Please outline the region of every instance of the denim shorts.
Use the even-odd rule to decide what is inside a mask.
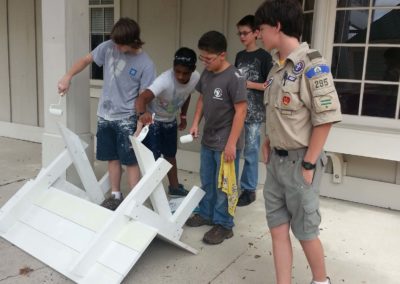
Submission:
[[[171,122],[166,122],[154,121],[154,123],[150,125],[148,134],[143,142],[143,144],[149,148],[153,153],[156,160],[162,155],[166,158],[175,158],[177,151],[177,121],[175,120]]]
[[[136,116],[131,116],[131,117],[119,120],[111,121],[98,117],[97,128],[97,147],[96,156],[97,160],[105,161],[118,160],[124,165],[137,165],[137,160],[130,141],[129,136],[135,134],[137,121]]]
[[[283,157],[278,155],[274,149],[270,154],[270,160],[267,166],[267,175],[266,182],[264,186],[264,194],[267,217],[267,222],[270,229],[285,223],[289,223],[293,233],[298,240],[308,240],[315,239],[319,234],[319,226],[321,221],[321,217],[319,207],[319,187],[326,162],[326,157],[324,152],[317,161],[312,184],[307,184],[303,177],[301,163],[307,148],[288,151],[290,155]]]

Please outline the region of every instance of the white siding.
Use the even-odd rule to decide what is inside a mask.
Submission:
[[[11,108],[12,122],[29,125],[38,126],[38,107],[37,86],[36,55],[35,8],[35,0],[14,0],[8,2],[9,57],[10,63]]]

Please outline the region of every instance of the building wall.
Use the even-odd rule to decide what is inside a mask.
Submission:
[[[0,110],[0,120],[4,122],[9,122],[26,125],[37,126],[43,126],[43,98],[41,90],[41,75],[38,74],[41,72],[41,38],[40,33],[41,25],[37,17],[40,13],[40,1],[30,0],[0,0],[0,38],[2,38],[0,45],[0,97],[1,101]]]

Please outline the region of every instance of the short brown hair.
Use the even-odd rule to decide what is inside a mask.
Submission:
[[[215,54],[221,53],[226,51],[227,49],[227,42],[225,36],[221,33],[217,31],[209,31],[202,35],[198,42],[198,48],[207,52]]]
[[[288,36],[294,37],[299,40],[302,34],[304,17],[303,12],[300,1],[296,0],[267,0],[260,5],[255,14],[256,21],[256,25],[266,24],[275,28],[280,22],[281,26],[281,31]]]
[[[111,38],[114,43],[122,45],[127,45],[132,47],[136,49],[141,48],[144,43],[140,38],[140,28],[136,21],[129,18],[120,18],[114,25],[111,31]]]

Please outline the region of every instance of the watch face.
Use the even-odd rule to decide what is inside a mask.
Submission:
[[[312,164],[308,162],[302,161],[302,167],[307,170],[310,170],[315,169],[316,165],[314,164]]]

